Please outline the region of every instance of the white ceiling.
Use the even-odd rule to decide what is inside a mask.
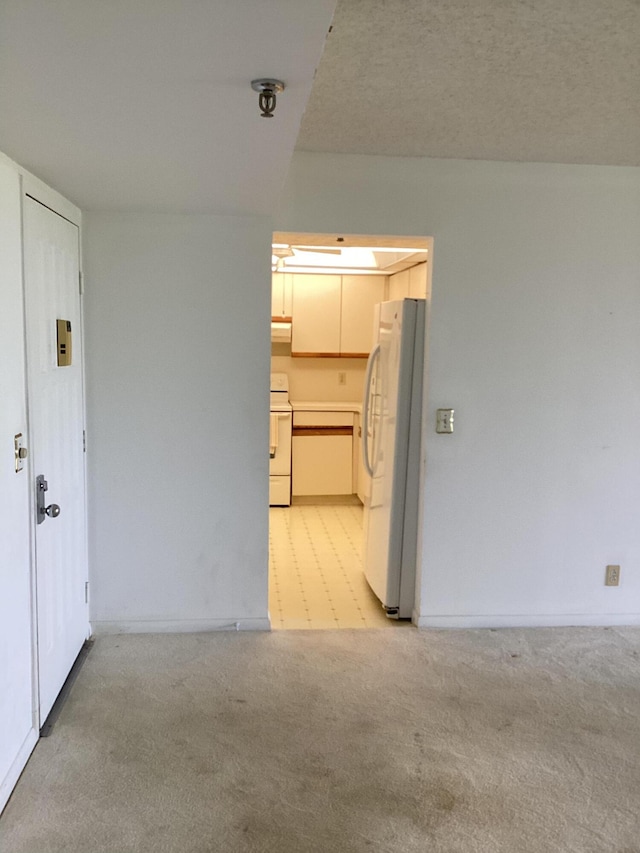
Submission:
[[[340,0],[314,84],[314,80],[336,0],[0,0],[0,149],[85,209],[270,214],[296,145],[303,150],[397,155],[640,165],[640,0]],[[260,118],[250,79],[271,75],[287,83],[273,119]]]
[[[636,0],[339,0],[296,147],[309,151],[640,166],[640,2]]]
[[[59,190],[84,209],[104,209],[268,214],[286,174],[302,116],[336,0],[97,0],[1,0],[0,13],[0,150]],[[250,80],[267,76],[279,77],[287,83],[272,119],[261,118]]]

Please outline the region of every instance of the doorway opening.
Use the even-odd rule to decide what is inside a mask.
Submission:
[[[426,320],[431,284],[432,238],[419,237],[274,232],[272,253],[272,326],[270,452],[269,610],[273,629],[392,628],[410,624],[415,588],[423,374]],[[381,305],[394,304],[390,319],[381,318]]]

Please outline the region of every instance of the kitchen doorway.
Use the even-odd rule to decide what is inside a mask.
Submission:
[[[275,232],[273,236],[272,275],[272,328],[270,454],[269,610],[273,629],[392,628],[410,624],[411,609],[404,600],[402,613],[384,588],[367,571],[373,559],[367,553],[372,490],[380,508],[390,500],[379,501],[382,465],[370,462],[380,450],[375,436],[382,431],[379,406],[379,367],[368,367],[380,331],[379,304],[393,301],[403,313],[404,302],[425,305],[430,294],[431,238]],[[423,359],[420,355],[419,376],[404,387],[404,396],[422,388]],[[390,540],[397,551],[397,532],[387,530],[375,544],[378,549]],[[419,425],[413,436],[413,452],[419,458]],[[404,585],[412,590],[415,584],[405,569]],[[424,342],[424,319],[420,328],[420,354]],[[401,491],[395,487],[394,506]],[[417,488],[413,497],[417,517]],[[362,424],[369,411],[368,429]],[[400,569],[396,566],[397,581],[400,585]],[[369,463],[364,462],[363,441]]]

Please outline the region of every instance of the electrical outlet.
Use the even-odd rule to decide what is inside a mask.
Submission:
[[[618,586],[620,578],[620,565],[607,565],[606,569],[605,582],[605,586]]]
[[[343,386],[346,385],[346,372],[338,372],[338,384]]]

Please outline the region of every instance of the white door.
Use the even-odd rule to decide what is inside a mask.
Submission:
[[[85,584],[87,580],[83,431],[84,427],[81,316],[79,281],[79,235],[77,226],[27,196],[24,208],[24,250],[29,414],[33,477],[43,476],[49,490],[41,493],[44,505],[49,507],[49,514],[40,514],[35,530],[36,599],[37,609],[37,649],[40,725],[44,722],[88,634],[88,610]],[[71,330],[70,365],[58,365],[58,320]],[[33,505],[34,518],[38,517],[37,508]],[[55,518],[55,504],[61,509]]]

